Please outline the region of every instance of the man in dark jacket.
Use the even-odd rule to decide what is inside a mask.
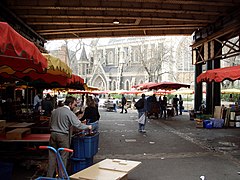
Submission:
[[[125,106],[127,102],[126,98],[125,97],[123,93],[122,96],[121,102],[122,108],[121,106],[122,110],[120,113],[123,113],[123,110],[125,109],[125,113],[127,113],[127,108],[123,108],[125,107]]]
[[[138,111],[138,117],[139,119],[140,120],[140,118],[143,118],[141,119],[142,120],[137,122],[139,122],[139,127],[138,131],[141,132],[145,133],[146,131],[145,129],[146,121],[147,105],[147,100],[145,98],[145,94],[142,94],[141,97],[143,97],[136,102],[137,103],[138,103],[142,101],[142,105],[143,103],[142,107],[141,107],[137,109]],[[140,116],[144,116],[142,117]]]

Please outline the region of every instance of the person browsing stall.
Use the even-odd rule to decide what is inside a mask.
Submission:
[[[100,115],[98,109],[94,100],[91,96],[89,97],[88,98],[86,102],[87,106],[84,111],[84,115],[80,119],[80,121],[84,122],[86,119],[86,124],[90,124],[94,123],[93,131],[98,129],[98,125],[97,122],[100,118]]]
[[[49,145],[57,149],[61,147],[64,148],[68,148],[70,147],[71,139],[71,132],[70,130],[72,126],[76,127],[78,129],[84,130],[88,129],[92,129],[92,126],[83,124],[72,111],[76,106],[77,102],[76,98],[70,96],[68,97],[67,97],[64,103],[64,106],[58,108],[53,111],[51,116],[50,123],[50,132],[51,132]],[[49,152],[49,163],[47,175],[49,177],[54,177],[54,173],[56,169],[56,158],[54,152],[50,151]],[[66,168],[68,156],[68,152],[63,151],[61,154],[62,159],[65,166]]]
[[[34,108],[34,112],[38,112],[40,107],[41,107],[42,99],[40,92],[39,92],[35,95],[34,100],[33,106]]]

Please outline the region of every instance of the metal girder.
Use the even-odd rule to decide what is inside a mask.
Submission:
[[[192,46],[192,50],[194,55],[198,54],[198,56],[193,56],[193,64],[198,64],[205,63],[208,61],[213,60],[219,58],[223,59],[239,55],[240,53],[239,41],[240,23],[238,20],[240,17],[240,12],[238,11],[237,11],[222,19],[221,19],[214,24],[212,24],[202,29],[195,32],[194,37],[195,42]],[[222,48],[218,52],[214,52],[214,47],[216,44],[220,44]],[[222,49],[226,47],[227,47],[229,51],[222,53]],[[211,56],[208,55],[208,50],[209,48],[211,52]],[[234,42],[229,39],[235,38]]]
[[[239,36],[236,36],[233,42],[229,40],[221,40],[217,38],[212,40],[210,44],[202,44],[196,48],[193,49],[193,51],[196,51],[198,55],[194,61],[193,64],[198,64],[205,63],[208,61],[213,60],[219,58],[224,59],[239,55],[240,55],[239,38]],[[213,47],[210,47],[217,43],[219,43],[222,47],[222,49],[226,47],[228,48],[228,51],[224,53],[220,50],[217,52],[210,53],[214,55],[213,56],[206,59],[205,57],[208,55],[202,56],[200,52],[204,51],[204,54],[208,53],[208,50],[207,52],[203,50],[205,49],[203,48],[209,48],[203,46],[211,46],[209,47],[213,52]]]
[[[37,33],[30,27],[13,13],[12,11],[7,8],[6,7],[1,1],[0,3],[0,17],[2,21],[5,21],[9,24],[20,34],[27,39],[35,44],[42,52],[46,52],[46,50],[44,48],[44,43],[47,41]]]
[[[240,2],[237,0],[225,1],[227,0],[214,0],[210,2],[206,0],[201,1],[197,0],[185,1],[187,0],[93,0],[89,1],[83,0],[51,0],[26,0],[22,1],[16,0],[2,0],[5,4],[7,8],[13,12],[30,27],[41,36],[48,40],[56,39],[77,38],[115,37],[136,36],[154,36],[177,35],[191,35],[196,30],[214,22],[222,16],[225,16],[234,9],[238,8]],[[112,22],[116,19],[120,22],[117,25]]]

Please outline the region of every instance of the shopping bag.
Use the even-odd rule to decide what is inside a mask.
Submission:
[[[145,124],[145,114],[144,114],[138,119],[138,123],[143,124]]]

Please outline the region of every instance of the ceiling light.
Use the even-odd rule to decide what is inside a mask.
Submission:
[[[113,22],[113,24],[119,24],[120,23],[118,19],[114,19]]]

